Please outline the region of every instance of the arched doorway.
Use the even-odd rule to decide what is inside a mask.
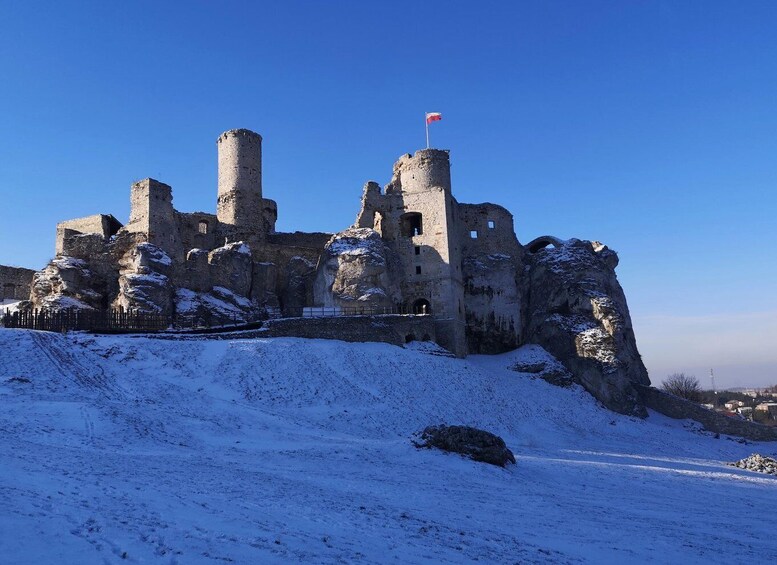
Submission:
[[[430,301],[422,298],[415,301],[412,306],[412,314],[428,315],[432,313]]]

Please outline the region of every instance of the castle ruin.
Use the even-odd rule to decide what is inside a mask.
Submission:
[[[31,278],[30,307],[55,310],[68,308],[137,310],[171,316],[205,317],[212,322],[237,320],[248,322],[268,316],[299,317],[305,308],[319,306],[427,314],[433,322],[433,339],[459,357],[471,353],[498,353],[536,342],[562,361],[568,370],[599,399],[616,410],[644,415],[633,386],[650,384],[637,350],[626,303],[614,273],[618,255],[598,242],[541,237],[525,246],[516,239],[511,212],[496,204],[460,204],[452,193],[449,151],[427,148],[398,158],[390,181],[384,187],[372,181],[365,184],[354,224],[340,233],[277,233],[277,204],[262,193],[262,136],[244,128],[225,132],[217,139],[218,173],[216,213],[176,211],[171,187],[150,177],[133,184],[130,189],[131,213],[125,226],[108,213],[62,222],[56,227],[56,258]]]

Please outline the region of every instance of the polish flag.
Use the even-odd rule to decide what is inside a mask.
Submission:
[[[431,113],[426,113],[426,123],[427,125],[435,121],[440,121],[442,118],[442,114],[437,112],[433,112]]]

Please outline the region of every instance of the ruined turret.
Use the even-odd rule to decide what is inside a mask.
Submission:
[[[262,194],[262,136],[247,129],[234,129],[221,134],[217,140],[218,156],[218,185],[217,218],[226,230],[242,236],[263,234],[262,215],[263,211]]]

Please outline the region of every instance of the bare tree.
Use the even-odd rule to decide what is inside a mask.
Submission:
[[[692,401],[697,402],[701,399],[702,390],[698,379],[694,376],[683,373],[675,373],[668,376],[662,383],[663,390],[672,394]]]

